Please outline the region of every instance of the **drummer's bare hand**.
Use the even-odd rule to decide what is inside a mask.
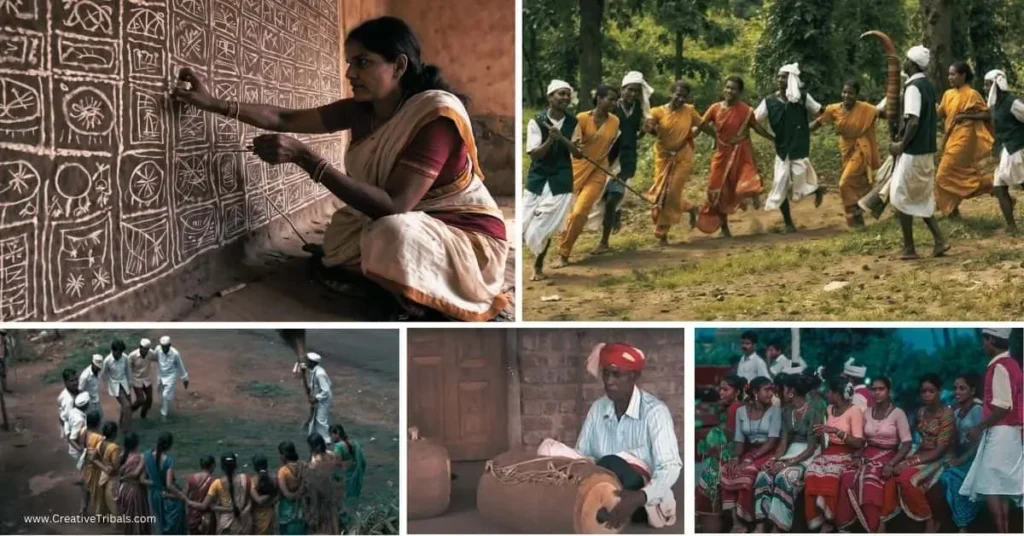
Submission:
[[[606,524],[612,528],[619,528],[630,521],[634,512],[645,505],[647,501],[646,494],[642,491],[638,491],[622,489],[615,492],[620,497],[620,502],[609,513]]]

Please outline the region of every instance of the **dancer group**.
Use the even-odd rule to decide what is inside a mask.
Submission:
[[[774,143],[773,182],[762,207],[781,212],[787,233],[796,231],[790,203],[812,196],[819,207],[826,192],[809,160],[811,132],[832,124],[839,139],[842,172],[838,187],[849,226],[864,226],[863,207],[881,173],[888,179],[878,197],[895,208],[903,230],[904,246],[899,259],[916,259],[911,219],[922,218],[934,237],[934,256],[942,256],[950,247],[935,218],[936,211],[959,219],[961,201],[990,192],[998,201],[1009,232],[1016,233],[1010,186],[1024,186],[1024,101],[1010,93],[1005,73],[994,69],[985,75],[986,99],[970,86],[974,75],[969,65],[961,60],[949,66],[948,88],[939,99],[935,87],[924,75],[932,57],[928,49],[917,45],[908,51],[902,66],[903,91],[894,93],[902,105],[900,113],[887,116],[887,99],[875,105],[861,100],[858,81],[844,83],[841,102],[822,107],[804,88],[798,63],[784,65],[778,70],[776,90],[753,108],[743,101],[744,80],[736,75],[726,78],[722,98],[700,115],[690,102],[691,86],[682,80],[671,85],[669,103],[652,109],[649,102],[654,90],[638,71],[625,74],[620,87],[601,85],[593,95],[593,109],[573,116],[567,112],[575,96],[569,83],[552,79],[547,92],[548,107],[528,122],[526,148],[531,160],[526,182],[523,235],[526,246],[536,255],[533,279],[544,279],[545,260],[554,234],[561,232],[552,269],[568,265],[575,243],[588,222],[601,214],[602,238],[594,253],[608,251],[610,235],[620,227],[620,205],[637,168],[638,139],[654,135],[654,183],[644,195],[651,207],[653,231],[660,244],[667,244],[670,230],[687,216],[691,227],[730,238],[728,219],[748,198],[759,198],[763,188],[750,138],[751,130]],[[690,205],[684,191],[693,170],[695,138],[703,133],[715,138],[703,206]],[[885,149],[893,158],[884,164],[875,132],[878,119],[894,121],[892,139]],[[994,176],[985,175],[982,164],[995,147],[1002,147]],[[940,123],[945,137],[937,170],[935,166]]]
[[[725,415],[720,426],[729,442],[707,456],[698,474],[697,511],[704,532],[721,532],[725,516],[731,517],[734,532],[793,531],[797,501],[802,501],[806,529],[822,532],[860,530],[885,533],[886,523],[900,514],[925,523],[925,532],[938,532],[943,520],[965,532],[980,512],[987,510],[998,532],[1009,532],[1010,515],[1019,515],[1024,493],[1024,448],[1022,442],[1024,383],[1019,356],[1009,355],[1010,329],[983,329],[982,341],[989,360],[984,376],[966,373],[957,376],[952,386],[957,402],[950,408],[939,399],[945,382],[937,374],[926,374],[919,379],[920,407],[909,414],[893,402],[891,381],[877,376],[864,386],[867,369],[848,360],[841,375],[829,380],[821,390],[821,371],[812,374],[803,363],[788,361],[779,373],[760,372],[764,360],[746,348],[754,333],[743,334],[745,353],[735,372],[719,384],[719,403]],[[935,485],[943,491],[943,504],[936,504]]]
[[[153,449],[142,449],[138,434],[131,431],[132,412],[139,408],[144,419],[152,402],[150,362],[157,362],[157,384],[162,398],[161,415],[166,420],[178,379],[188,388],[188,377],[179,354],[165,335],[156,350],[151,352],[149,339],[141,339],[138,349],[125,356],[125,343],[115,339],[109,356],[97,355],[81,374],[71,367],[63,370],[64,389],[58,397],[61,436],[80,476],[82,491],[81,513],[100,516],[100,524],[113,525],[124,534],[338,534],[357,525],[355,514],[367,461],[360,443],[349,438],[341,424],[329,424],[331,385],[318,353],[307,353],[309,365],[300,370],[311,387],[310,404],[313,409],[308,427],[309,458],[301,461],[294,443],[285,440],[278,445],[279,471],[270,474],[267,456],[257,455],[251,459],[253,474],[239,472],[250,460],[240,460],[235,453],[225,453],[219,458],[220,476],[213,455],[199,458],[200,471],[186,478],[182,487],[175,473],[174,438],[168,431],[160,434]],[[108,392],[121,406],[120,422],[104,421],[99,396],[101,382],[107,384]],[[130,398],[129,383],[136,392],[135,403]]]

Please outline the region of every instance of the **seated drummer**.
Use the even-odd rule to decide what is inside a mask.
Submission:
[[[667,405],[649,393],[637,387],[636,382],[645,364],[645,356],[641,351],[627,344],[612,343],[598,346],[587,362],[587,370],[603,382],[606,393],[591,406],[578,439],[576,450],[582,454],[597,460],[597,464],[615,473],[624,489],[619,493],[621,501],[603,521],[613,528],[618,528],[632,519],[656,525],[656,521],[647,517],[649,512],[671,511],[668,517],[674,517],[675,499],[671,488],[679,477],[682,465],[672,418]]]

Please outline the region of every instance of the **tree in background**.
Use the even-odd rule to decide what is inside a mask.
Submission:
[[[663,60],[659,66],[663,70],[670,64],[674,80],[700,75],[705,78],[718,78],[717,66],[684,55],[684,40],[697,41],[707,47],[720,47],[731,43],[735,38],[735,33],[729,29],[714,21],[709,15],[712,7],[719,4],[710,0],[634,0],[638,3],[648,4],[658,20],[666,31],[666,39],[671,37],[674,47],[674,53],[670,63]]]
[[[765,19],[765,29],[758,44],[754,59],[754,71],[758,92],[763,95],[772,92],[776,86],[774,81],[778,71],[784,64],[799,62],[802,80],[808,92],[820,98],[838,91],[833,88],[842,83],[841,71],[837,69],[836,52],[832,44],[832,18],[838,2],[834,0],[777,0],[763,7],[762,15]]]
[[[579,87],[577,76],[579,69],[579,49],[577,0],[527,0],[523,7],[523,24],[524,98],[527,102],[543,105],[546,101],[546,88],[549,80],[555,78],[566,80],[575,87]]]
[[[579,0],[580,83],[580,94],[579,109],[588,111],[592,106],[591,95],[601,83],[602,71],[602,43],[603,39],[602,26],[604,16],[605,0]]]

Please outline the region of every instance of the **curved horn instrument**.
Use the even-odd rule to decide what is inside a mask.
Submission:
[[[860,38],[862,39],[868,36],[875,36],[880,40],[885,51],[887,64],[886,95],[886,118],[889,124],[890,139],[895,139],[900,131],[901,117],[901,72],[900,60],[893,42],[889,36],[880,31],[874,30],[861,34]]]

